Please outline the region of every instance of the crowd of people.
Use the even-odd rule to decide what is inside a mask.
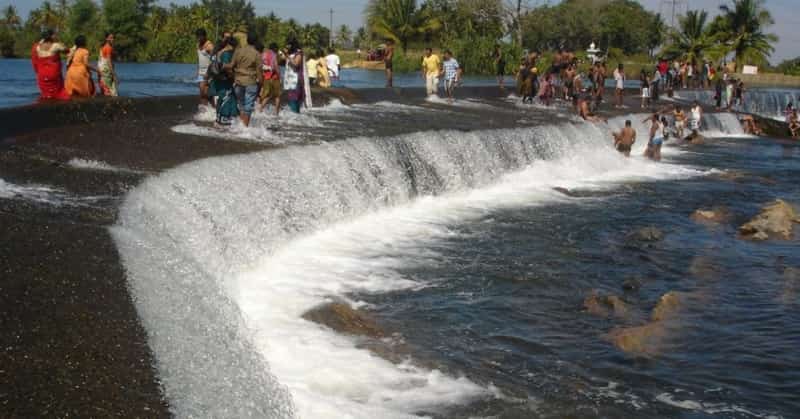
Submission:
[[[90,58],[90,50],[85,36],[80,35],[75,38],[73,47],[69,48],[59,40],[57,34],[51,30],[45,30],[39,40],[33,44],[31,51],[31,61],[36,77],[41,99],[48,100],[68,100],[75,97],[89,97],[97,95],[110,96],[117,96],[117,78],[113,62],[113,49],[114,37],[113,33],[106,33],[102,44],[98,46],[98,54],[99,58],[96,65],[92,65]],[[66,57],[66,77],[62,71],[62,57]],[[96,73],[98,90],[91,74]]]
[[[284,105],[297,114],[310,105],[310,87],[315,86],[326,88],[334,86],[341,74],[341,61],[335,50],[304,52],[296,40],[291,40],[283,49],[273,42],[266,49],[255,35],[236,34],[226,31],[216,43],[209,39],[205,30],[196,30],[198,63],[197,78],[201,104],[215,106],[217,126],[228,126],[238,119],[247,127],[254,113],[271,111],[277,116]],[[77,36],[71,48],[67,48],[53,31],[47,29],[32,47],[31,58],[42,100],[68,100],[75,97],[118,96],[118,82],[114,64],[114,33],[106,33],[102,44],[98,46],[96,66],[90,60],[91,53],[85,37]],[[523,103],[530,104],[536,100],[549,107],[555,100],[571,102],[578,116],[590,122],[605,122],[595,113],[605,98],[606,82],[609,76],[605,61],[595,57],[585,72],[579,70],[581,64],[573,51],[561,49],[554,53],[549,67],[543,71],[538,67],[542,55],[536,51],[526,52],[517,69],[517,89]],[[642,68],[639,74],[641,109],[647,109],[657,104],[662,93],[672,97],[677,89],[713,88],[716,110],[743,109],[746,89],[743,82],[730,77],[727,67],[716,67],[710,62],[669,61],[661,59],[651,71]],[[438,95],[442,85],[447,102],[453,102],[455,89],[461,85],[464,71],[450,50],[444,50],[442,58],[427,47],[421,61],[421,73],[428,96]],[[657,160],[660,156],[660,138],[684,138],[685,125],[690,124],[694,138],[699,130],[701,108],[696,103],[689,117],[677,106],[669,115],[651,119],[652,126],[647,155]],[[619,64],[612,73],[615,108],[624,108],[624,94],[628,78],[623,64]],[[627,155],[636,136],[633,128],[629,126],[614,135],[614,146]],[[393,87],[394,42],[388,40],[382,54],[386,75],[386,87]],[[504,90],[506,63],[499,44],[492,55],[499,87]],[[791,104],[786,108],[786,120],[793,138],[800,136],[800,119]],[[742,123],[747,133],[757,134],[761,132],[755,120],[744,115]],[[66,57],[66,76],[62,72],[62,57]]]

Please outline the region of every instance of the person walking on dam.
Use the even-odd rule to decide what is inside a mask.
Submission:
[[[261,54],[254,48],[258,38],[253,34],[247,34],[247,45],[241,46],[234,51],[230,64],[225,65],[225,69],[229,69],[233,72],[235,85],[235,93],[238,103],[240,114],[240,119],[245,126],[249,126],[251,117],[254,110],[256,101],[263,78]]]
[[[69,96],[64,87],[64,81],[61,62],[61,54],[67,53],[67,47],[58,41],[57,35],[51,30],[45,30],[42,34],[40,40],[33,44],[31,52],[31,60],[40,92],[40,100],[68,100]]]
[[[100,50],[98,62],[99,78],[99,82],[102,94],[106,96],[114,97],[118,96],[117,85],[117,77],[113,63],[113,50],[114,34],[106,31],[104,41]]]
[[[196,80],[199,88],[200,102],[201,105],[208,105],[208,93],[209,85],[207,75],[208,69],[211,64],[214,51],[214,46],[212,42],[208,40],[206,31],[202,28],[196,30],[198,62],[198,71]]]
[[[436,95],[438,90],[439,78],[441,71],[441,60],[438,55],[432,53],[432,49],[429,47],[425,49],[425,55],[422,61],[422,76],[426,83],[426,91],[428,96]]]

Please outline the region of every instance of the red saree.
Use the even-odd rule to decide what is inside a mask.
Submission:
[[[38,42],[32,46],[31,57],[33,68],[37,76],[38,85],[41,93],[40,100],[69,100],[70,98],[64,88],[64,82],[62,74],[61,58],[58,53],[43,57],[39,55]]]

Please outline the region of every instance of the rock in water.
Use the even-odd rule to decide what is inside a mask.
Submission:
[[[634,240],[644,242],[654,242],[662,240],[664,237],[664,233],[660,229],[653,227],[644,227],[630,234],[629,234],[628,238]]]
[[[657,322],[675,317],[678,311],[685,301],[685,297],[682,293],[671,291],[662,296],[653,311],[651,316],[652,321]]]
[[[727,208],[723,207],[717,207],[707,210],[698,209],[690,217],[693,221],[703,223],[716,224],[723,223],[730,219],[731,215]]]
[[[777,200],[761,209],[763,210],[750,221],[739,228],[740,237],[747,239],[761,241],[771,238],[777,238],[787,240],[792,239],[794,224],[800,221],[794,208],[789,204],[782,200]]]
[[[593,291],[590,295],[585,298],[584,303],[584,308],[590,313],[602,317],[606,317],[613,316],[622,318],[627,317],[629,311],[625,302],[615,295],[600,295],[597,291]]]
[[[385,337],[386,333],[380,328],[376,322],[365,314],[352,308],[348,304],[341,302],[332,302],[314,308],[303,314],[304,319],[323,325],[327,326],[336,331],[342,333],[379,339]]]
[[[608,339],[619,349],[627,353],[646,356],[653,356],[657,355],[661,352],[663,343],[667,333],[665,328],[663,322],[652,322],[641,326],[621,328],[614,328],[608,335]]]

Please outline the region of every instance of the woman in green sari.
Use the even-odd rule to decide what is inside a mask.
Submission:
[[[221,70],[215,77],[211,77],[213,88],[216,98],[216,106],[217,114],[216,123],[219,125],[228,126],[239,116],[239,112],[236,98],[234,92],[234,79],[231,73]],[[212,67],[222,68],[231,62],[236,44],[236,39],[232,37],[222,41],[222,47],[215,57],[215,62]]]

